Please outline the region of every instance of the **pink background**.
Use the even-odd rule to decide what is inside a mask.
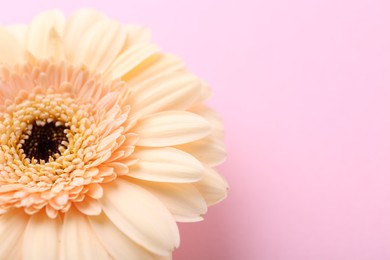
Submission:
[[[88,6],[104,11],[111,17],[125,23],[134,22],[153,28],[155,42],[168,51],[181,55],[191,69],[212,85],[215,94],[209,103],[222,114],[226,124],[226,140],[230,157],[220,169],[231,184],[228,200],[210,209],[203,223],[180,225],[182,236],[181,248],[175,253],[175,259],[194,260],[242,259],[287,260],[382,260],[390,259],[390,17],[390,2],[385,0],[304,1],[272,0],[213,1],[209,0],[185,1],[181,0],[95,1],[14,1],[4,1],[0,10],[0,21],[4,23],[27,22],[35,13],[55,6],[68,13],[76,8]]]

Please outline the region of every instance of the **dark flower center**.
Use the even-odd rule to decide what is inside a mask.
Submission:
[[[57,125],[53,122],[49,123],[45,123],[44,125],[38,125],[34,123],[31,130],[27,132],[24,139],[24,143],[22,142],[22,148],[27,158],[31,160],[35,159],[39,161],[41,160],[48,161],[50,157],[54,157],[55,153],[59,153],[59,149],[61,145],[64,146],[62,143],[63,141],[68,142],[68,138],[65,130],[69,128],[61,125],[55,126]]]

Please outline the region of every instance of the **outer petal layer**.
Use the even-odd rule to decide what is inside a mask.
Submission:
[[[139,162],[131,168],[126,175],[140,179],[161,182],[172,182],[185,183],[198,181],[202,176],[204,169],[201,163],[189,154],[174,148],[165,147],[163,148],[159,148],[139,149],[132,155],[134,158],[138,158]]]
[[[92,10],[86,9],[81,9],[70,16],[66,23],[64,30],[64,38],[65,52],[67,57],[70,61],[74,61],[76,57],[77,51],[79,47],[79,41],[92,26],[98,22],[104,19],[104,16],[98,12]],[[79,39],[76,42],[75,39]]]
[[[61,34],[62,32],[65,19],[63,15],[60,11],[49,11],[40,14],[34,18],[27,31],[26,48],[29,51],[38,58],[48,58],[48,54],[50,54],[50,43],[51,45],[50,38],[52,38],[53,30],[57,33]]]
[[[153,255],[140,246],[135,243],[131,240],[112,223],[104,213],[100,215],[95,217],[89,217],[92,228],[100,240],[113,258],[118,260],[135,259],[153,260]]]
[[[83,215],[75,209],[72,209],[64,215],[64,220],[62,233],[61,246],[61,254],[64,260],[67,259],[81,260],[110,259],[110,258],[106,250],[100,243],[91,228],[86,216]]]
[[[200,88],[201,82],[195,77],[188,73],[181,73],[177,72],[161,77],[157,78],[138,90],[136,89],[132,94],[132,100],[130,101],[133,112],[140,116],[167,110],[185,110],[191,106],[200,95],[201,87]]]
[[[227,194],[228,185],[225,179],[220,175],[213,168],[207,167],[203,177],[199,182],[195,183],[195,185],[201,193],[207,202],[208,206],[213,205],[221,201],[226,198]]]
[[[137,144],[138,146],[159,147],[177,145],[197,140],[209,134],[210,128],[209,123],[201,117],[193,113],[182,111],[167,111],[150,115],[142,119],[133,130],[133,131],[139,135],[140,139]]]
[[[13,210],[0,216],[0,259],[9,259],[14,256],[13,260],[18,258],[15,257],[21,257],[20,247],[17,246],[19,241],[23,239],[23,233],[25,229],[26,225],[28,221],[28,216],[21,210]]]
[[[162,205],[160,201],[148,192],[137,185],[122,179],[117,179],[116,181],[105,185],[104,190],[105,194],[101,200],[102,206],[104,211],[110,220],[127,236],[134,241],[157,255],[166,255],[173,251],[179,244],[179,235],[177,226],[172,216],[166,208]]]
[[[193,222],[203,220],[202,215],[206,214],[207,209],[207,205],[201,193],[196,189],[194,185],[190,184],[163,183],[159,183],[143,181],[139,181],[131,180],[142,187],[146,189],[162,201],[169,210],[174,216],[176,221],[181,222]]]
[[[29,220],[24,234],[23,245],[23,259],[59,259],[59,245],[61,221],[60,222],[59,218],[53,219],[49,218],[45,213],[42,212],[32,215]]]

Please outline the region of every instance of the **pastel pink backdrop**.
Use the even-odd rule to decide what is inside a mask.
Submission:
[[[267,260],[390,260],[390,8],[390,1],[369,0],[319,1],[312,0],[234,1],[225,0],[217,1],[204,0],[190,1],[173,0],[103,1],[26,1],[14,0],[3,2],[0,12],[0,21],[4,23],[28,22],[34,14],[46,9],[57,7],[68,13],[80,7],[93,7],[124,23],[134,22],[148,26],[153,30],[155,41],[167,51],[181,55],[191,69],[211,84],[215,93],[209,103],[223,116],[226,126],[226,140],[230,158],[219,168],[231,185],[228,200],[210,209],[204,222],[180,225],[182,237],[181,247],[175,252],[175,259],[194,260],[262,259]]]

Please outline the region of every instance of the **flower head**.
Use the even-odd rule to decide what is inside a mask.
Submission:
[[[225,198],[227,184],[213,168],[224,160],[223,128],[216,114],[202,103],[209,95],[209,90],[205,83],[189,73],[177,57],[163,53],[150,42],[148,31],[138,27],[121,25],[94,11],[80,9],[66,20],[60,12],[52,11],[40,14],[27,26],[0,27],[0,233],[5,242],[0,247],[0,258],[49,259],[110,259],[145,259],[170,258],[171,253],[179,244],[179,235],[176,222],[200,221],[209,206]]]

